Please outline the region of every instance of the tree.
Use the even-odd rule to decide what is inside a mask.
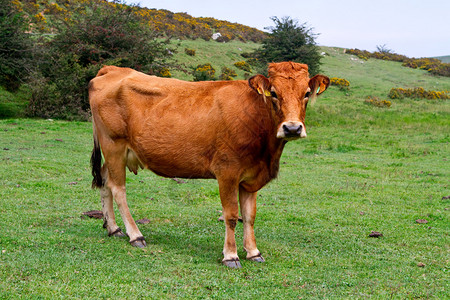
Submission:
[[[167,65],[166,60],[170,55],[165,41],[155,39],[157,35],[149,29],[137,12],[136,7],[125,5],[117,1],[111,2],[100,0],[88,0],[66,4],[72,6],[70,10],[61,9],[61,15],[53,14],[53,22],[57,34],[51,38],[40,42],[39,52],[35,52],[35,56],[38,66],[31,85],[32,89],[32,97],[29,108],[29,112],[31,116],[73,119],[89,119],[88,83],[103,65],[113,65],[132,68],[150,74],[159,74]]]
[[[378,52],[385,54],[392,54],[395,52],[391,49],[387,48],[387,45],[385,44],[381,45],[377,45],[376,47]]]
[[[315,39],[317,35],[312,32],[312,28],[309,28],[305,23],[301,24],[289,17],[284,17],[280,20],[277,16],[270,19],[275,23],[276,26],[265,28],[270,30],[269,36],[262,42],[262,48],[257,50],[255,53],[255,57],[261,62],[265,64],[272,62],[291,61],[308,64],[309,68],[309,72],[313,75],[317,74],[319,71],[321,56],[319,52],[319,49],[316,45]]]
[[[109,2],[96,0],[89,0],[82,3],[70,17],[69,21],[65,20],[66,16],[60,16],[57,27],[59,32],[50,44],[54,50],[63,53],[71,53],[78,57],[77,61],[81,66],[103,63],[114,58],[116,65],[134,68],[141,71],[154,74],[163,66],[161,59],[167,55],[165,43],[156,40],[157,34],[149,29],[137,13],[137,7],[125,5],[118,1]]]
[[[28,22],[25,20],[24,15],[12,1],[6,0],[0,5],[0,84],[6,87],[8,90],[13,91],[18,88],[28,72],[28,68],[27,64],[29,61],[31,46],[31,41],[28,34],[25,33],[28,28]]]

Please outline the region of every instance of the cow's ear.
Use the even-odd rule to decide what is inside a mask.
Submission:
[[[309,99],[312,105],[316,99],[318,95],[322,94],[328,87],[330,83],[330,79],[326,76],[322,75],[317,75],[315,76],[309,80],[309,87],[311,90],[311,95]]]
[[[271,85],[269,79],[262,75],[256,75],[248,79],[249,86],[259,94],[263,96],[264,100],[265,102],[266,100],[266,96],[271,96],[270,92],[271,88]]]

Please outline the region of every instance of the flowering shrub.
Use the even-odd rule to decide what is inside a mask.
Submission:
[[[429,70],[428,71],[433,74],[436,75],[450,77],[450,63],[441,63],[440,65],[436,66],[436,67]]]
[[[371,53],[369,51],[356,49],[346,49],[344,53],[354,55],[361,59],[366,60],[368,60],[370,56],[371,58]]]
[[[335,77],[331,77],[330,80],[331,85],[337,86],[342,90],[344,90],[348,89],[350,84],[348,80],[340,78]]]
[[[80,6],[90,5],[94,2],[99,5],[105,7],[107,6],[116,8],[120,10],[128,10],[133,12],[141,21],[143,25],[167,37],[172,37],[194,39],[201,38],[208,41],[214,32],[219,32],[223,35],[220,41],[227,41],[237,39],[244,41],[260,42],[266,37],[266,33],[255,28],[231,22],[219,20],[212,18],[196,18],[186,13],[174,13],[170,11],[162,9],[152,9],[131,5],[126,5],[124,1],[120,0],[104,1],[106,0],[67,0],[53,1],[45,0],[41,1],[33,0],[7,0],[31,17],[31,27],[39,30],[54,31],[52,20],[54,15],[65,16],[65,22],[71,22],[73,13],[78,10]],[[44,16],[49,18],[48,24],[41,20]],[[40,18],[37,14],[43,14]]]
[[[207,64],[199,65],[195,68],[195,69],[193,73],[194,79],[194,81],[200,81],[215,80],[215,70],[210,63],[205,63]]]
[[[160,69],[158,73],[158,76],[161,77],[171,78],[172,77],[170,72],[168,68],[163,67],[163,68]]]
[[[196,50],[194,49],[185,48],[184,50],[187,55],[191,56],[195,56],[196,54]]]
[[[366,100],[364,102],[367,104],[372,105],[378,107],[387,107],[389,108],[392,104],[390,101],[386,100],[382,100],[377,97],[372,96],[368,96]]]
[[[415,98],[422,98],[434,100],[435,99],[450,99],[450,96],[448,91],[428,91],[421,87],[419,87],[412,89],[396,88],[392,88],[387,96],[392,99]]]
[[[423,69],[435,75],[447,76],[450,77],[450,64],[448,63],[442,63],[439,59],[431,58],[422,58],[418,59],[409,59],[404,61],[402,65],[407,67]]]
[[[429,70],[438,67],[441,63],[441,61],[437,59],[431,58],[422,58],[418,59],[409,59],[404,61],[402,65],[407,67],[414,68],[418,68],[426,70]]]
[[[229,68],[225,67],[223,67],[222,70],[222,72],[219,78],[222,80],[233,80],[233,77],[236,77],[237,75],[235,71]]]
[[[355,55],[360,58],[366,60],[369,58],[373,58],[378,59],[393,61],[402,62],[408,59],[410,59],[406,56],[389,52],[375,52],[371,53],[371,52],[365,50],[353,49],[346,49],[345,53],[348,54]]]
[[[364,60],[371,58],[393,61],[402,62],[402,65],[406,67],[423,69],[435,75],[450,77],[450,64],[441,62],[439,59],[431,58],[408,58],[407,56],[389,52],[370,52],[365,50],[353,49],[347,49],[344,53],[354,55]]]
[[[260,42],[266,35],[265,33],[257,29],[242,25],[212,18],[196,18],[186,13],[174,13],[167,10],[160,9],[162,10],[143,8],[139,8],[137,12],[147,23],[151,28],[168,36],[172,36],[180,38],[188,38],[192,39],[201,38],[205,40],[209,40],[214,32],[220,32],[222,35],[220,42],[226,42],[235,39],[246,41]]]
[[[240,69],[247,72],[251,72],[251,69],[249,64],[245,61],[241,61],[234,63],[234,67],[235,66]]]

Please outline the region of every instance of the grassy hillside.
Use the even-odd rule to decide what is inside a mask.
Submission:
[[[195,40],[173,40],[172,44],[176,46],[179,50],[174,54],[174,59],[181,64],[185,65],[190,71],[200,64],[211,63],[216,71],[216,77],[219,77],[222,67],[227,67],[235,70],[238,76],[236,79],[244,79],[244,72],[232,65],[236,62],[246,60],[240,54],[247,52],[251,52],[260,47],[260,44],[249,42],[245,43],[237,41],[231,41],[227,43],[220,43],[213,41],[206,41],[199,39]],[[171,71],[175,78],[186,80],[192,80],[193,78],[192,74],[179,71]],[[186,54],[184,50],[185,48],[194,49],[196,52],[195,56],[190,56]]]
[[[339,92],[339,96],[344,97],[350,101],[357,101],[362,102],[368,96],[376,96],[386,99],[390,89],[394,87],[402,87],[406,88],[423,87],[429,90],[445,91],[450,89],[449,79],[445,77],[427,75],[426,71],[402,67],[401,63],[372,59],[367,61],[359,59],[354,56],[344,54],[344,49],[338,48],[322,47],[322,51],[328,54],[322,58],[322,73],[330,77],[337,77],[344,78],[350,81],[350,90],[345,93]],[[213,41],[205,41],[201,39],[195,40],[172,40],[172,45],[178,49],[173,57],[176,62],[185,66],[187,73],[177,70],[171,70],[172,76],[179,79],[188,80],[194,79],[190,71],[200,64],[211,63],[216,70],[216,78],[220,76],[222,66],[233,69],[238,75],[235,79],[244,79],[245,72],[237,68],[232,64],[246,59],[240,55],[245,52],[250,52],[258,48],[260,44],[249,42],[245,43],[237,41],[233,41],[226,43],[220,43]],[[30,96],[25,87],[18,93],[12,94],[5,91],[0,86],[0,117],[10,117],[23,115],[23,111],[26,106],[26,99]],[[190,56],[185,53],[184,48],[193,49],[197,52],[195,56]],[[403,103],[399,101],[393,105],[391,110],[402,109]],[[250,73],[255,75],[255,69]]]
[[[87,6],[93,9],[100,7],[113,7],[122,10],[127,10],[132,11],[141,19],[142,23],[151,28],[151,30],[168,37],[175,37],[185,39],[192,39],[201,38],[205,40],[210,40],[213,33],[221,33],[220,41],[237,40],[259,42],[266,37],[266,33],[255,28],[236,23],[232,23],[225,20],[219,20],[209,17],[193,17],[186,13],[176,13],[163,9],[151,9],[134,5],[126,5],[124,1],[82,0],[60,1],[37,0],[39,1],[17,0],[12,2],[17,11],[23,11],[27,16],[33,31],[43,33],[55,32],[55,23],[60,16],[64,19],[76,19],[76,15]]]
[[[343,53],[343,49],[324,47],[323,74],[350,80],[349,91],[332,85],[307,112],[306,123],[308,138],[288,143],[282,157],[279,177],[259,193],[255,232],[258,244],[267,262],[259,265],[242,259],[243,270],[229,270],[220,265],[224,231],[224,224],[217,221],[221,210],[217,184],[214,180],[186,180],[182,183],[159,177],[148,171],[127,175],[127,195],[131,212],[136,220],[146,218],[151,222],[139,225],[149,244],[145,249],[132,248],[125,238],[108,238],[100,220],[80,218],[82,212],[101,208],[99,192],[90,189],[89,155],[92,148],[91,123],[22,119],[0,120],[0,222],[2,229],[0,240],[0,298],[159,298],[270,299],[277,298],[332,299],[387,298],[404,299],[417,298],[448,299],[448,247],[450,155],[450,100],[425,100],[411,99],[393,100],[390,108],[368,105],[363,101],[370,95],[385,99],[391,87],[421,87],[434,90],[450,90],[450,79],[430,75],[425,71],[401,67],[400,63],[372,59],[362,61]],[[245,51],[258,45],[250,44],[182,41],[177,57],[192,65],[209,62],[219,70],[222,64],[230,67],[239,58],[240,48]],[[242,224],[237,225],[238,254],[242,257]],[[197,57],[184,57],[184,47],[197,49]],[[222,54],[211,56],[216,45],[230,48]],[[384,237],[370,238],[371,231],[381,232]],[[416,223],[419,218],[428,223]]]
[[[350,81],[350,90],[352,96],[362,95],[360,92],[370,93],[379,96],[386,96],[391,87],[409,87],[409,88],[422,86],[426,89],[443,91],[450,90],[450,79],[446,77],[430,75],[424,70],[406,68],[401,66],[401,63],[374,59],[366,61],[359,59],[354,56],[344,54],[344,49],[323,47],[322,49],[328,54],[323,59],[322,69],[325,74],[331,77],[339,77],[344,78]]]

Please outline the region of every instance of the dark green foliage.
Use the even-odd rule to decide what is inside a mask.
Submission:
[[[28,28],[28,23],[24,17],[24,15],[12,1],[8,0],[2,0],[0,7],[0,84],[10,91],[14,91],[18,89],[23,78],[27,76],[28,68],[30,61],[31,41],[28,34],[25,33]]]
[[[32,91],[32,95],[28,109],[28,115],[45,118],[76,119],[86,120],[90,117],[89,109],[88,92],[87,88],[89,80],[93,78],[101,67],[99,64],[83,66],[78,63],[78,56],[69,53],[53,59],[49,58],[47,68],[44,73],[36,72],[31,79],[30,84]]]
[[[38,68],[33,75],[32,83],[32,98],[30,102],[29,115],[41,117],[88,119],[89,115],[89,106],[87,89],[88,83],[96,74],[102,65],[112,64],[123,67],[130,67],[151,74],[160,74],[165,62],[164,58],[169,55],[165,42],[155,41],[155,36],[142,21],[131,6],[92,0],[86,3],[82,3],[74,12],[68,21],[64,14],[53,20],[58,32],[51,41],[41,41],[40,53],[36,53]]]
[[[135,68],[147,72],[153,72],[155,67],[159,67],[157,63],[155,65],[155,57],[162,54],[164,49],[161,44],[153,40],[156,35],[149,31],[146,26],[141,26],[141,21],[138,16],[134,13],[132,7],[105,5],[96,1],[91,1],[88,8],[80,7],[79,13],[73,14],[71,20],[63,23],[59,27],[59,33],[50,44],[57,51],[65,53],[71,53],[78,56],[77,62],[83,66],[105,62],[106,60],[115,59],[117,65]]]
[[[255,52],[255,57],[258,58],[261,63],[266,64],[272,62],[291,61],[308,64],[310,75],[314,75],[319,72],[321,56],[319,52],[319,48],[316,45],[315,38],[317,35],[312,32],[312,28],[307,27],[306,23],[301,24],[287,16],[281,19],[272,16],[272,20],[275,24],[275,27],[269,27],[270,33],[268,37],[263,42],[263,47]]]

